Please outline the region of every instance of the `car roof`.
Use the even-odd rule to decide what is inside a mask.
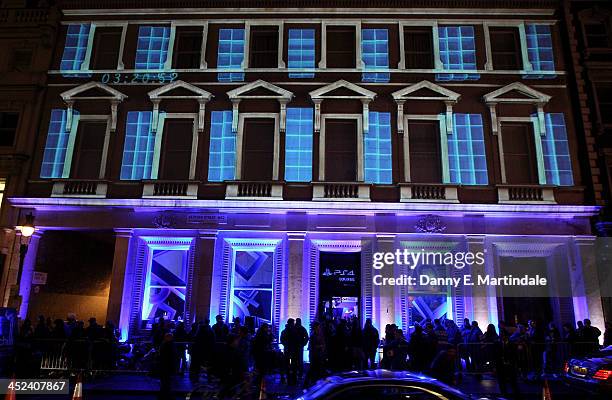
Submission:
[[[406,371],[394,371],[379,369],[375,370],[352,371],[335,374],[321,380],[310,389],[297,398],[307,400],[307,399],[316,398],[320,395],[327,393],[336,388],[347,385],[363,383],[373,384],[394,381],[405,383],[423,384],[427,386],[435,386],[460,398],[468,398],[465,394],[433,378],[417,373]]]
[[[412,380],[422,382],[439,383],[436,379],[420,374],[407,371],[394,371],[382,369],[376,370],[350,371],[341,373],[330,377],[334,382],[341,383],[348,383],[351,381],[355,381],[378,379],[391,379]]]

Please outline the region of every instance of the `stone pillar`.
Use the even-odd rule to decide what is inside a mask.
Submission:
[[[24,257],[21,273],[21,278],[19,284],[19,294],[21,301],[18,314],[19,318],[24,319],[26,318],[29,304],[29,298],[30,296],[32,279],[35,268],[36,259],[39,242],[43,232],[37,231],[30,237],[28,245],[27,252]],[[18,235],[18,239],[25,240]]]
[[[466,317],[477,321],[481,327],[485,327],[490,323],[497,325],[497,301],[495,289],[478,286],[470,287],[471,294],[466,296]],[[472,265],[466,273],[472,275],[472,282],[476,282],[476,277],[479,275],[493,274],[494,268],[494,260],[493,255],[489,253],[485,253],[485,263],[482,265]],[[474,254],[480,252],[485,252],[485,235],[467,235],[468,251]]]
[[[288,277],[283,277],[283,279],[288,279],[287,290],[288,288],[287,303],[287,316],[290,318],[301,318],[303,322],[309,320],[309,309],[307,300],[304,296],[302,289],[302,283],[304,278],[303,273],[305,263],[304,256],[305,232],[288,232],[288,248],[289,254]]]
[[[576,320],[587,318],[591,320],[593,326],[599,327],[602,331],[605,325],[597,263],[596,258],[595,243],[596,237],[577,237],[574,239],[575,247],[575,266],[572,270],[574,297],[574,312]],[[603,342],[603,334],[599,339]]]
[[[215,245],[217,237],[217,231],[200,231],[197,238],[196,249],[196,253],[191,300],[193,302],[192,306],[192,313],[195,321],[201,321],[210,317],[210,308],[212,295],[211,291],[214,260]]]
[[[365,284],[373,284],[373,310],[374,310],[373,323],[379,329],[379,333],[383,336],[385,325],[394,323],[401,327],[401,311],[399,287],[389,286],[391,285],[378,286],[374,285],[372,281]],[[381,234],[376,237],[376,244],[373,252],[395,252],[395,235],[383,235]],[[387,277],[399,276],[400,272],[396,269],[396,265],[391,266],[387,266],[382,269],[378,270],[373,269],[372,274]],[[402,327],[407,333],[407,327]]]
[[[131,229],[115,229],[115,245],[112,272],[111,273],[110,289],[107,310],[107,320],[111,321],[116,324],[120,322],[122,301],[126,274],[126,266],[128,261],[128,257],[130,242],[133,233]]]

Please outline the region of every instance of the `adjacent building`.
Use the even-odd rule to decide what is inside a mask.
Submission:
[[[567,4],[552,0],[524,1],[274,1],[183,1],[179,8],[170,1],[60,1],[62,17],[38,119],[29,174],[20,192],[9,199],[12,210],[35,213],[37,232],[30,241],[19,284],[21,317],[76,312],[81,319],[92,315],[117,322],[124,338],[144,335],[157,317],[192,322],[221,314],[226,320],[238,315],[253,324],[272,323],[276,332],[287,317],[301,317],[306,324],[326,313],[372,318],[378,327],[393,322],[404,328],[426,318],[475,319],[484,324],[504,319],[511,324],[533,318],[569,322],[585,318],[602,327],[604,319],[595,260],[595,236],[590,222],[602,205],[601,186],[591,184],[599,172],[592,161],[593,143],[574,101],[576,58],[567,46],[572,32]],[[397,249],[439,252],[472,251],[486,254],[481,273],[517,273],[529,266],[572,277],[574,292],[535,298],[505,297],[502,289],[438,287],[428,291],[412,291],[409,286],[383,287],[373,284],[372,254]],[[450,273],[441,266],[432,266],[431,275]],[[46,283],[33,278],[35,272],[47,273]],[[396,265],[392,274],[401,275],[405,266]]]

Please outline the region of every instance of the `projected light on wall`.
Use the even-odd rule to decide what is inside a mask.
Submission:
[[[186,250],[153,250],[151,258],[150,268],[147,275],[147,281],[142,310],[142,320],[152,320],[162,317],[168,320],[179,320],[184,318],[186,294],[187,261],[188,253]]]
[[[233,278],[232,300],[230,314],[234,317],[238,317],[244,322],[246,317],[252,317],[256,328],[264,323],[272,324],[273,281],[274,265],[272,252],[254,251],[236,251]]]

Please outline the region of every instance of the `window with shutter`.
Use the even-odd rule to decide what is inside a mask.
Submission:
[[[493,63],[493,68],[497,70],[522,70],[521,49],[518,28],[510,27],[491,27],[489,30]]]
[[[506,177],[506,183],[511,184],[539,184],[533,128],[533,124],[529,123],[503,123],[501,127]]]
[[[327,38],[326,49],[326,64],[327,68],[355,68],[356,52],[356,34],[355,27],[345,26],[328,26],[326,33]]]
[[[173,62],[174,68],[192,69],[196,69],[200,67],[203,34],[201,26],[176,27]]]
[[[432,121],[421,121],[415,120],[408,123],[410,170],[410,181],[414,183],[442,183],[442,165],[440,147],[440,124],[438,120]]]
[[[274,119],[264,118],[245,119],[244,124],[242,155],[242,180],[249,181],[271,181],[273,177],[274,149],[274,135],[275,123]]]
[[[250,67],[255,68],[276,68],[278,65],[278,28],[274,26],[253,26],[251,28],[250,47]]]
[[[100,27],[95,30],[94,42],[91,59],[91,69],[96,70],[113,70],[117,68],[119,57],[119,51],[121,43],[122,28],[118,27],[107,27],[109,28]]]
[[[158,178],[164,180],[185,180],[189,179],[193,136],[193,120],[189,119],[166,119],[164,124],[163,137]]]
[[[107,121],[85,121],[81,120],[78,125],[75,148],[74,147],[73,156],[71,177],[79,179],[98,179],[99,177],[107,125]]]
[[[404,30],[404,43],[405,65],[405,69],[433,69],[434,67],[433,42],[432,31],[431,27],[411,27]]]
[[[355,182],[357,177],[357,121],[353,119],[327,119],[325,123],[325,181],[334,182]]]

